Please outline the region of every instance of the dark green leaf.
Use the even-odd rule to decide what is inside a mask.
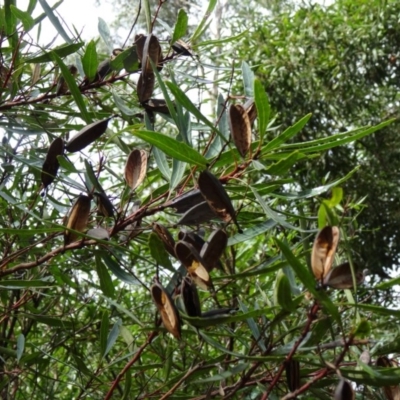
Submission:
[[[179,39],[186,35],[187,28],[188,24],[188,17],[184,9],[180,9],[178,13],[177,19],[171,41],[170,43],[172,44],[174,43]]]
[[[89,83],[93,81],[96,75],[98,64],[98,62],[96,46],[94,40],[90,41],[82,58],[82,65],[86,76],[89,80]]]

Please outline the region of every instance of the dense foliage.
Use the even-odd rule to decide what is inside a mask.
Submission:
[[[357,119],[342,124],[336,132],[316,138],[309,133],[316,129],[311,114],[320,108],[303,110],[304,100],[295,111],[303,114],[290,120],[272,110],[281,106],[255,76],[249,64],[239,59],[225,63],[225,56],[238,47],[245,34],[214,39],[206,35],[217,2],[212,0],[204,14],[195,24],[182,9],[170,29],[156,18],[166,3],[142,2],[148,34],[131,37],[126,48],[116,49],[105,21],[98,23],[102,43],[84,42],[68,33],[45,0],[31,0],[27,10],[10,0],[1,8],[0,125],[3,145],[0,149],[0,303],[0,394],[6,399],[258,398],[333,398],[351,398],[353,389],[365,399],[383,398],[397,392],[400,370],[396,365],[398,311],[390,307],[396,296],[390,290],[397,280],[385,282],[372,288],[354,266],[353,235],[367,241],[358,223],[364,204],[358,197],[347,197],[347,182],[353,182],[363,155],[355,150],[376,133],[390,129],[397,123],[383,116],[367,127],[359,128]],[[314,161],[328,162],[337,151],[354,153],[354,164],[321,179],[304,179]],[[57,29],[64,44],[42,48],[32,41],[30,33],[47,17]],[[347,262],[343,282],[333,284],[331,267]],[[169,43],[150,33],[168,30]],[[43,9],[43,14],[34,20],[31,16],[35,8]],[[193,47],[189,48],[178,39],[186,39]],[[371,221],[371,229],[381,228]]]

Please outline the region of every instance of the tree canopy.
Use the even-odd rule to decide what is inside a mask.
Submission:
[[[387,74],[378,81],[358,57],[366,41],[367,7],[356,9],[344,2],[326,9],[315,6],[288,11],[282,6],[269,15],[268,26],[257,21],[248,31],[225,30],[231,24],[239,27],[238,17],[228,19],[212,0],[199,18],[177,9],[171,27],[159,15],[168,3],[143,1],[140,8],[146,28],[134,33],[122,48],[116,47],[107,21],[99,21],[99,41],[85,42],[71,34],[56,15],[57,4],[51,7],[45,0],[30,0],[27,10],[11,0],[1,6],[0,125],[3,144],[0,148],[0,303],[0,392],[3,399],[47,398],[74,399],[211,398],[312,399],[391,398],[398,396],[399,378],[397,337],[396,278],[374,285],[359,265],[362,243],[370,243],[370,232],[383,236],[362,188],[370,182],[382,190],[378,196],[390,203],[389,156],[396,162],[394,143],[396,97],[388,79],[395,73],[383,61],[389,46],[372,59]],[[32,40],[31,32],[48,18],[60,34],[61,45],[40,46]],[[393,18],[383,7],[376,41],[383,43]],[[388,226],[386,249],[389,261],[395,258],[396,235]],[[373,151],[388,162],[381,170],[370,162]],[[217,15],[217,37],[209,35],[211,19]],[[323,32],[329,32],[331,47],[326,45]],[[336,59],[346,53],[353,63]],[[35,8],[43,11],[39,17],[32,18]],[[353,19],[339,12],[345,6]],[[385,142],[386,152],[375,142]]]

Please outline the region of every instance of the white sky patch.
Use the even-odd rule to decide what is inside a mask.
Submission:
[[[98,18],[101,17],[109,26],[116,18],[112,5],[105,2],[98,6],[95,5],[95,0],[65,0],[55,11],[56,16],[59,18],[64,28],[71,38],[75,36],[75,32],[71,33],[69,29],[75,28],[77,32],[81,33],[82,40],[88,41],[99,36],[98,29]],[[39,40],[40,44],[45,44],[57,35],[57,31],[47,17],[42,23],[42,31]],[[17,7],[23,11],[27,11],[29,0],[17,0]],[[44,12],[39,2],[38,2],[32,16],[36,17]],[[56,42],[57,45],[65,43],[59,35]],[[54,0],[46,0],[51,7],[57,2]],[[37,30],[32,32],[32,38],[37,39]]]

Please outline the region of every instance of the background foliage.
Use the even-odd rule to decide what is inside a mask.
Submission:
[[[124,52],[111,63],[113,72],[99,79],[95,72],[116,46],[106,22],[99,22],[100,41],[86,43],[70,35],[45,0],[30,0],[28,9],[21,9],[15,1],[7,0],[0,10],[1,41],[0,104],[2,138],[0,176],[0,303],[0,391],[4,399],[45,398],[75,399],[146,398],[331,398],[341,375],[352,382],[359,398],[382,399],[398,389],[400,370],[397,366],[398,341],[397,278],[374,285],[376,274],[356,290],[318,290],[309,268],[310,249],[318,229],[327,224],[340,226],[341,240],[334,264],[353,260],[381,274],[398,264],[397,165],[399,161],[396,128],[397,84],[397,2],[339,1],[329,7],[267,4],[260,15],[248,12],[253,3],[224,5],[211,0],[207,10],[187,18],[171,6],[164,22],[160,16],[167,3],[142,2],[142,33],[153,29],[161,43],[163,57],[150,96],[169,103],[154,111],[138,98],[138,77],[144,72],[131,36]],[[174,257],[168,256],[154,231],[154,222],[165,225],[177,241],[179,230],[195,231],[206,238],[218,227],[224,227],[230,239],[221,259],[223,269],[211,271],[214,289],[199,291],[203,311],[226,308],[233,312],[214,318],[188,318],[182,310],[182,339],[175,340],[160,323],[149,291],[155,275],[180,305],[177,281],[187,272]],[[207,168],[218,177],[232,200],[241,229],[214,218],[191,226],[178,225],[181,216],[169,203],[196,186],[199,172]],[[89,124],[111,117],[106,132],[81,151],[58,156],[58,175],[45,191],[41,187],[41,174],[51,141],[60,136],[67,141]],[[241,104],[254,97],[258,114],[253,130],[251,151],[242,159],[231,140],[227,110],[231,104]],[[81,193],[92,197],[88,228],[105,228],[80,234],[78,241],[63,243],[70,208]],[[146,179],[133,191],[124,182],[124,165],[132,149],[145,150],[149,155]],[[57,29],[63,44],[39,47],[30,34],[47,17]],[[192,47],[192,57],[173,52],[166,36],[185,39]],[[114,216],[103,216],[95,192],[112,201]],[[394,360],[384,368],[375,366],[378,357],[388,355]],[[39,18],[30,17],[35,7],[44,11]],[[77,64],[77,77],[71,74],[70,64]],[[373,362],[359,356],[366,350]],[[243,28],[243,16],[253,19]],[[60,78],[66,81],[65,91],[60,89]]]

